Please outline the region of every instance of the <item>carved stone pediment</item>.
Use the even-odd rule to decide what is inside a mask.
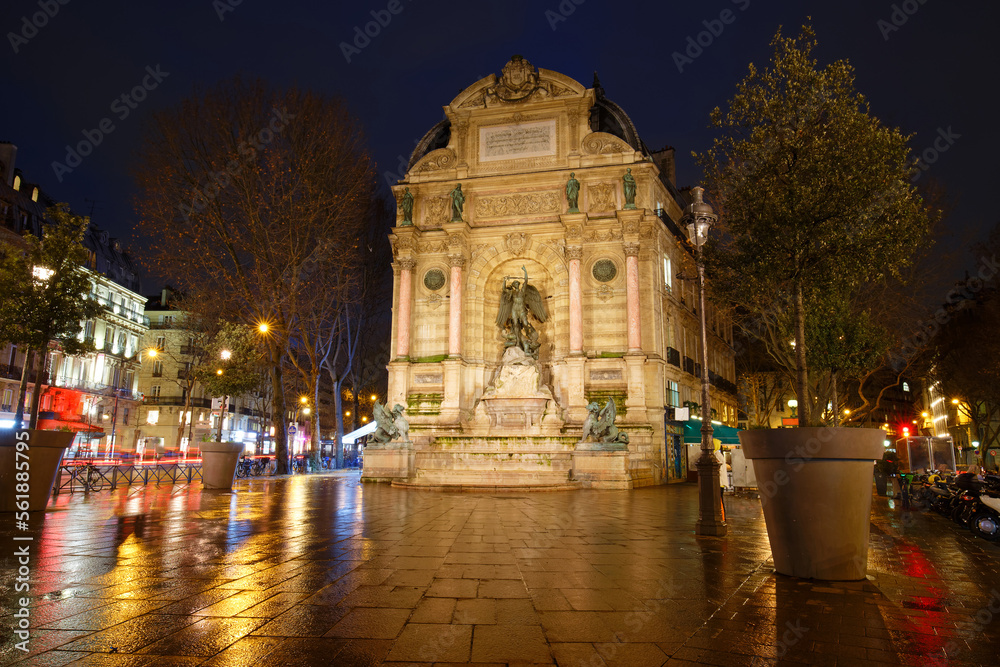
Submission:
[[[502,106],[562,97],[583,95],[587,91],[585,87],[563,75],[547,70],[535,68],[529,61],[520,56],[513,56],[503,69],[499,78],[491,75],[483,79],[464,91],[453,102],[454,109],[469,109]]]
[[[451,168],[455,166],[457,158],[453,150],[446,148],[442,148],[430,152],[415,164],[410,172],[428,172]]]
[[[631,153],[635,151],[625,142],[616,136],[608,133],[600,132],[593,132],[584,137],[581,145],[584,153],[593,155],[604,154]]]

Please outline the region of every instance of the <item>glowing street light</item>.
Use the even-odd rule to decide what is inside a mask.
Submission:
[[[377,400],[377,396],[376,394],[372,394],[371,397],[371,399],[373,402]]]
[[[265,322],[263,322],[258,325],[258,331],[263,334],[266,334],[269,330],[269,325]]]
[[[698,275],[699,314],[700,318],[702,414],[703,418],[701,429],[701,455],[697,462],[699,498],[699,515],[695,528],[696,535],[726,536],[727,526],[722,515],[722,502],[720,482],[720,464],[714,454],[711,420],[711,401],[709,391],[708,338],[706,316],[705,271],[703,256],[703,247],[707,240],[709,231],[718,218],[711,206],[703,201],[703,187],[694,187],[691,191],[692,202],[685,209],[681,224],[687,228],[689,239],[696,251],[695,256]]]
[[[224,373],[223,369],[219,368],[221,369],[217,369],[216,374],[220,376]]]
[[[230,359],[232,355],[231,351],[224,349],[220,352],[220,356],[222,360],[228,360]]]

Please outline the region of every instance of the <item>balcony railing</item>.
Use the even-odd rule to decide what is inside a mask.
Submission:
[[[69,389],[74,389],[89,393],[112,397],[116,395],[121,399],[128,400],[140,400],[140,395],[128,388],[116,387],[102,383],[86,381],[67,376],[58,376],[54,378],[53,386]]]
[[[162,395],[158,396],[146,396],[145,401],[146,405],[175,406],[185,406],[186,400],[183,395]],[[190,404],[190,408],[212,408],[211,399],[201,398],[192,398]]]
[[[688,373],[693,375],[697,374],[695,372],[696,365],[695,362],[692,358],[685,356],[683,359],[683,370]]]
[[[673,348],[667,347],[667,363],[680,368],[681,363],[680,360],[680,355],[679,351]]]
[[[107,297],[102,297],[93,293],[89,296],[104,308],[106,312],[111,313],[117,316],[147,327],[150,326],[149,318],[131,308],[123,306],[122,304],[113,302]]]

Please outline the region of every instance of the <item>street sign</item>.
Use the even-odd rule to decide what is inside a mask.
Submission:
[[[989,454],[994,457],[996,457],[998,454],[998,450],[992,449],[993,450],[989,450]]]
[[[294,424],[290,424],[287,431],[289,435],[294,435],[297,433],[297,429],[295,425]]]

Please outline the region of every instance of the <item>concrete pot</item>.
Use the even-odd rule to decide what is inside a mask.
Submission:
[[[877,429],[818,427],[743,431],[738,434],[747,459],[752,460],[761,500],[776,572],[794,577],[828,580],[861,580],[866,574],[874,462],[884,454],[884,431]]]
[[[233,442],[211,442],[201,443],[202,465],[202,480],[204,489],[231,490],[235,479],[236,470],[239,458],[245,447],[243,443]]]
[[[48,431],[32,429],[20,429],[0,431],[0,512],[24,511],[17,506],[19,492],[18,485],[27,483],[29,487],[27,495],[28,511],[43,511],[47,506],[64,451],[72,445],[76,432],[68,431]],[[17,457],[18,443],[27,443],[27,448],[21,451],[28,456],[27,470],[18,470],[18,464],[24,467],[25,457]],[[18,480],[17,475],[24,472],[28,473],[26,482]]]

